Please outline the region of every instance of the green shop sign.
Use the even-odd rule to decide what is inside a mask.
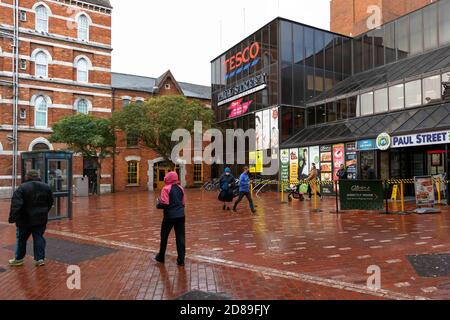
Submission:
[[[372,180],[374,181],[350,180],[342,180],[339,182],[340,194],[340,202],[341,210],[383,210],[384,206],[384,194],[382,181]]]

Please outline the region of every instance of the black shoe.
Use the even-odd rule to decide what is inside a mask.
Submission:
[[[255,209],[251,209],[251,212],[254,214],[256,214],[257,211]]]
[[[234,207],[232,211],[235,213],[237,213],[236,207],[235,209]]]
[[[177,262],[177,265],[180,267],[184,267],[185,265],[185,263],[183,262]]]
[[[227,205],[223,205],[223,210],[226,210],[227,207],[225,206]]]
[[[154,258],[155,261],[159,263],[163,264],[165,263],[164,259],[161,259],[159,255],[156,255]]]

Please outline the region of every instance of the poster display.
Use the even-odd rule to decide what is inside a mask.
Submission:
[[[322,184],[322,193],[327,194],[332,194],[334,190],[333,182],[333,157],[332,146],[320,146],[320,177],[322,182],[329,182],[329,184]]]
[[[263,116],[262,137],[262,148],[258,150],[267,150],[271,148],[271,133],[270,135],[271,129],[271,110],[264,110],[263,112]]]
[[[314,146],[316,147],[310,147],[309,150],[309,166],[307,174],[309,175],[309,170],[313,163],[315,164],[318,170],[320,170],[320,150],[319,146]]]
[[[415,193],[417,206],[434,205],[435,201],[435,190],[433,180],[431,176],[423,176],[421,177],[414,177]]]
[[[338,171],[340,170],[340,167],[343,163],[345,166],[345,146],[344,144],[340,144],[338,145],[334,145],[333,148],[333,161],[334,165],[333,168],[333,179],[335,180],[339,180],[337,176]]]
[[[280,170],[280,175],[281,181],[289,181],[289,174],[290,156],[289,149],[282,149],[280,153],[280,159],[281,163]]]
[[[305,147],[299,149],[299,177],[301,177],[301,179],[306,179],[309,175],[310,166],[309,165],[309,148]]]
[[[249,152],[249,169],[250,173],[256,173],[256,152]]]
[[[271,112],[271,118],[270,116],[271,124],[271,140],[270,142],[272,150],[272,158],[275,160],[278,154],[279,144],[279,109],[277,108],[272,108],[270,114]]]
[[[255,124],[256,144],[256,149],[258,150],[262,150],[263,148],[263,143],[262,139],[263,133],[263,112],[257,112],[255,115]]]
[[[256,173],[263,173],[264,166],[263,159],[263,151],[256,151]]]
[[[346,148],[345,165],[347,169],[347,178],[350,180],[356,180],[357,178],[357,172],[358,160],[356,142],[352,143],[348,143],[346,144]]]
[[[290,149],[290,184],[295,185],[298,183],[298,149]]]

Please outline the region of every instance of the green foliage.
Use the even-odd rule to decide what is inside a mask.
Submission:
[[[165,158],[170,159],[171,153],[173,148],[178,142],[171,142],[172,133],[178,129],[187,129],[192,135],[194,130],[194,121],[202,121],[203,130],[211,129],[214,117],[212,110],[207,108],[197,101],[190,101],[182,96],[164,96],[162,97],[154,98],[142,104],[131,104],[125,107],[121,111],[113,113],[113,122],[116,127],[128,134],[132,134],[137,136],[149,147]]]
[[[76,153],[80,153],[84,158],[97,159],[101,160],[113,154],[115,147],[115,132],[110,119],[98,118],[93,116],[81,114],[76,114],[76,115],[65,117],[52,127],[53,131],[50,141],[54,143],[63,143],[67,145],[68,149]]]

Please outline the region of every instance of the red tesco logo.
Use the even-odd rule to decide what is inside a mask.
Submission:
[[[244,50],[239,52],[225,61],[226,70],[227,73],[242,66],[243,64],[247,64],[250,61],[258,57],[260,50],[260,44],[256,42],[251,45],[246,47]]]

